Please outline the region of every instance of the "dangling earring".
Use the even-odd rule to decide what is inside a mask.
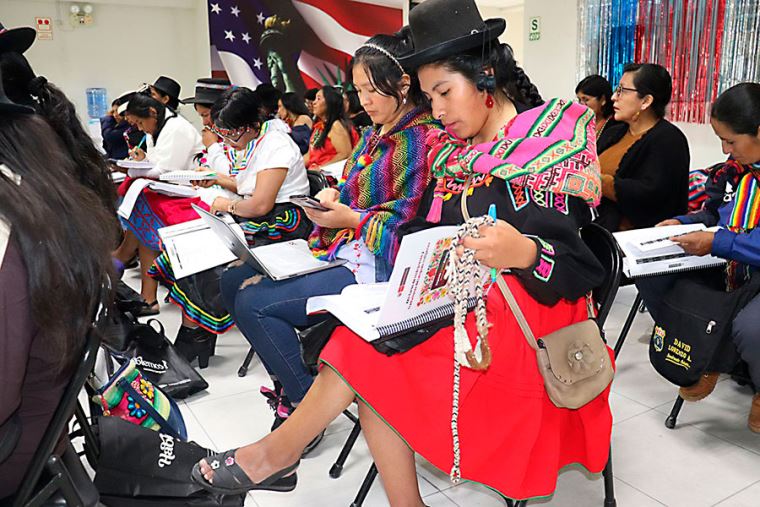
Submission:
[[[486,101],[485,99],[485,104],[488,109],[490,109],[494,107],[494,100],[491,94],[487,94]]]
[[[405,94],[402,99],[402,105],[406,105],[407,103],[407,98]]]
[[[640,117],[641,111],[637,111],[634,115],[633,117],[633,121],[635,122],[638,121],[639,117]]]

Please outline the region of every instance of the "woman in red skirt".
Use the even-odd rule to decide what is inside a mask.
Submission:
[[[486,266],[500,269],[535,335],[539,337],[588,318],[585,295],[602,281],[603,271],[577,232],[592,220],[592,208],[598,203],[600,178],[594,139],[593,113],[583,106],[554,99],[545,103],[513,58],[510,47],[495,40],[505,29],[505,20],[482,20],[472,0],[428,0],[410,12],[410,26],[416,51],[401,63],[417,68],[422,88],[431,100],[433,113],[447,129],[429,137],[431,170],[436,178],[423,199],[418,219],[407,228],[464,223],[461,201],[466,180],[471,188],[465,203],[471,216],[486,215],[490,204],[495,204],[499,223],[481,229],[481,238],[463,242]],[[322,370],[301,405],[281,428],[254,444],[204,460],[196,472],[211,490],[225,492],[270,487],[295,470],[302,446],[357,396],[362,428],[392,506],[423,505],[418,488],[414,457],[415,451],[443,471],[486,486],[513,500],[552,495],[560,468],[577,462],[592,472],[601,472],[608,458],[612,419],[608,403],[609,388],[577,411],[556,407],[546,394],[535,356],[499,291],[491,290],[486,301],[492,362],[487,371],[461,370],[458,425],[461,460],[456,471],[452,438],[452,405],[454,342],[452,325],[438,330],[428,340],[406,352],[386,357],[348,329],[339,327],[321,354]],[[469,315],[465,324],[469,337],[477,336],[473,315]]]

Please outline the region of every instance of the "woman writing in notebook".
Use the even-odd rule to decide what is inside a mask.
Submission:
[[[724,273],[708,272],[650,277],[637,280],[636,285],[653,318],[658,321],[664,296],[681,276],[704,276],[710,282],[730,290],[741,287],[760,266],[760,194],[758,187],[760,183],[760,83],[741,83],[723,92],[714,102],[711,112],[711,125],[716,135],[720,138],[723,152],[730,157],[723,166],[719,166],[710,174],[706,187],[708,199],[700,211],[666,220],[657,225],[703,224],[709,227],[720,226],[717,231],[700,231],[673,238],[687,253],[698,256],[711,255],[727,260]],[[753,432],[760,433],[760,328],[760,296],[756,296],[733,318],[731,336],[743,361],[747,363],[751,379],[756,391],[748,418],[748,426]],[[700,401],[713,391],[719,376],[718,372],[706,372],[694,386],[680,388],[679,394],[686,401]]]
[[[308,169],[318,170],[323,166],[336,162],[347,159],[357,139],[357,135],[344,115],[342,95],[333,86],[325,86],[318,91],[314,103],[314,114],[316,118],[311,135],[309,151],[304,158]]]
[[[130,150],[130,156],[133,160],[150,162],[151,168],[128,170],[129,176],[119,188],[119,194],[124,196],[131,185],[139,178],[158,179],[161,174],[175,170],[190,170],[195,168],[194,158],[203,150],[200,134],[188,121],[154,98],[137,92],[129,101],[126,111],[127,118],[145,134],[145,143]],[[197,214],[190,208],[191,203],[201,204],[199,197],[188,198],[172,197],[145,188],[137,199],[129,217],[123,220],[128,232],[117,254],[122,262],[126,262],[132,255],[131,248],[124,247],[137,241],[141,273],[141,294],[147,304],[140,315],[153,315],[159,313],[159,305],[157,299],[157,282],[148,275],[148,270],[160,251],[161,243],[157,232],[159,228],[184,222],[197,218]]]
[[[261,246],[269,243],[307,237],[313,226],[301,209],[289,202],[289,196],[308,194],[309,185],[300,151],[288,134],[286,125],[278,118],[264,122],[260,115],[261,103],[254,92],[246,88],[235,88],[223,92],[211,109],[214,133],[224,140],[225,144],[238,155],[245,158],[240,171],[235,177],[224,177],[236,197],[219,196],[211,203],[211,210],[231,213],[243,230],[249,246]],[[179,330],[175,343],[188,360],[198,357],[200,367],[205,368],[213,351],[216,335],[223,333],[235,323],[224,307],[219,290],[219,280],[223,267],[216,268],[176,280],[167,255],[163,254],[156,261],[150,273],[170,284],[169,299],[182,309],[183,323]],[[214,184],[218,180],[208,180],[206,184]]]
[[[591,222],[591,207],[599,201],[599,171],[594,146],[593,113],[585,107],[555,99],[545,104],[523,71],[516,65],[509,47],[495,40],[505,29],[505,20],[482,20],[472,0],[428,0],[411,11],[410,24],[416,53],[403,60],[417,66],[422,90],[431,98],[433,113],[449,130],[432,136],[431,167],[435,179],[423,198],[420,217],[437,224],[462,224],[461,201],[471,187],[466,205],[471,216],[484,215],[494,202],[499,220],[497,226],[481,228],[481,238],[464,241],[488,267],[511,270],[504,277],[537,337],[588,318],[585,294],[602,281],[602,269],[579,237],[578,228]],[[483,483],[509,497],[521,499],[552,494],[560,467],[576,461],[595,473],[603,469],[607,460],[612,420],[607,400],[608,389],[578,410],[558,409],[547,396],[535,357],[499,290],[491,290],[487,299],[491,364],[485,372],[462,368],[458,423],[461,446],[461,471],[453,470],[452,413],[453,327],[441,328],[426,341],[404,353],[388,357],[345,328],[337,329],[320,356],[324,366],[308,394],[290,419],[268,437],[237,451],[236,474],[242,484],[227,480],[227,465],[215,469],[203,462],[200,471],[213,487],[254,488],[295,469],[302,446],[358,396],[362,428],[392,506],[423,505],[418,488],[414,457],[415,450],[441,470],[458,472],[467,480]],[[492,174],[481,165],[475,175],[467,162],[475,157],[509,169]],[[477,335],[471,314],[465,323],[470,337]],[[494,146],[514,147],[501,158],[488,153],[504,153]],[[557,158],[553,149],[570,156]]]
[[[252,344],[274,381],[274,391],[263,389],[276,405],[275,428],[300,409],[294,410],[312,384],[313,377],[303,362],[294,326],[304,326],[317,322],[306,315],[306,300],[312,296],[338,293],[349,284],[383,281],[388,279],[398,245],[397,228],[415,215],[423,192],[430,180],[425,153],[425,134],[436,126],[422,97],[416,79],[408,74],[397,60],[397,56],[409,51],[408,35],[376,35],[357,50],[353,60],[353,83],[376,126],[366,131],[348,161],[345,182],[340,191],[328,188],[317,196],[329,212],[308,212],[316,227],[310,238],[312,249],[321,259],[345,259],[345,265],[279,282],[263,279],[254,285],[242,284],[245,279],[255,274],[252,268],[243,266],[231,269],[224,274],[222,281],[222,295],[240,330]],[[270,489],[293,489],[296,479],[290,476],[274,485]],[[324,424],[298,450],[299,456],[310,442],[316,444]]]

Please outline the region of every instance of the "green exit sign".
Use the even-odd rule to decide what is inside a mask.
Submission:
[[[540,39],[541,31],[541,17],[533,17],[529,19],[529,41],[536,41]]]

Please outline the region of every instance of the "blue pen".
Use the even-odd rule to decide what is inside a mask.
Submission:
[[[496,206],[494,202],[489,206],[488,215],[494,220],[494,224],[496,222],[497,218],[496,210]],[[498,276],[496,268],[491,268],[491,279],[492,283],[496,283],[497,277]]]

